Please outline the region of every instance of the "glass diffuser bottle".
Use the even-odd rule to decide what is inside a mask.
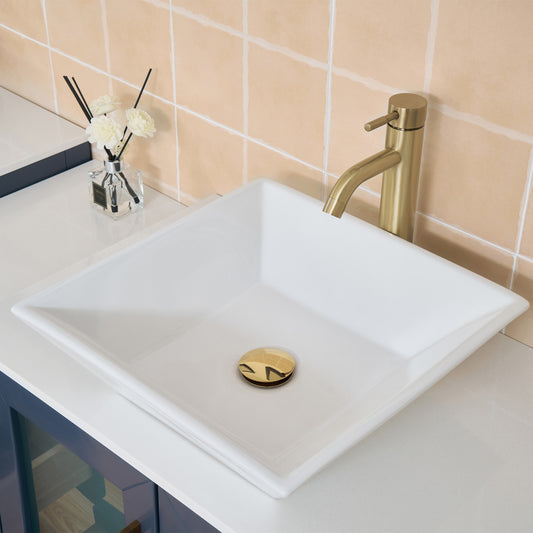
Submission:
[[[142,172],[126,164],[123,159],[112,161],[104,161],[103,166],[94,171],[89,172],[90,199],[93,207],[115,219],[142,208],[143,204],[143,191]]]

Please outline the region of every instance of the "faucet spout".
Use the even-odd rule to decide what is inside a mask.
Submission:
[[[390,148],[386,148],[370,157],[363,160],[346,170],[340,177],[335,184],[324,206],[323,211],[338,218],[343,214],[350,198],[357,188],[360,185],[367,180],[397,165],[401,162],[401,156],[399,152]]]
[[[413,240],[422,145],[427,106],[427,100],[420,95],[409,93],[400,93],[392,96],[389,100],[388,114],[366,123],[365,130],[370,131],[386,125],[385,149],[351,167],[341,175],[325,203],[323,211],[339,218],[344,212],[350,197],[361,183],[374,176],[383,173],[382,189],[381,193],[379,227],[409,241]]]

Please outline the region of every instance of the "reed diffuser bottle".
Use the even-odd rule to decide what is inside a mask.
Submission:
[[[122,160],[117,160],[113,161],[105,161],[103,166],[94,171],[89,172],[90,199],[93,207],[116,219],[127,213],[135,211],[143,206],[143,190],[142,173],[138,170],[128,165]]]
[[[152,137],[156,131],[153,119],[147,112],[137,107],[152,70],[150,68],[133,107],[126,110],[126,126],[121,126],[110,114],[117,110],[120,103],[117,98],[111,95],[104,95],[88,104],[74,77],[71,81],[67,76],[63,77],[89,123],[86,131],[89,136],[89,142],[96,142],[99,149],[105,150],[108,159],[99,168],[89,172],[89,195],[91,203],[96,209],[113,218],[117,219],[124,215],[135,211],[143,207],[143,188],[142,175],[140,171],[126,165],[122,157],[133,136],[142,137]]]

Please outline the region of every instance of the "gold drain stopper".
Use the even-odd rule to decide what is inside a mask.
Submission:
[[[243,355],[239,361],[239,370],[242,376],[250,383],[257,386],[266,388],[279,386],[285,383],[292,377],[295,367],[295,361],[288,353],[276,348],[258,348],[250,351]]]

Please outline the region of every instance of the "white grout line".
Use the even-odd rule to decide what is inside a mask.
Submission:
[[[41,4],[44,20],[46,35],[48,52],[51,72],[54,103],[54,109],[56,114],[59,114],[57,90],[55,79],[55,75],[53,65],[51,48],[50,47],[50,42],[48,25],[46,9],[46,0],[41,0]]]
[[[145,3],[150,4],[156,7],[159,7],[165,9],[170,9],[168,2],[167,4],[161,0],[141,0]]]
[[[512,290],[514,285],[516,274],[518,258],[518,254],[513,255],[513,261],[511,275],[509,282],[509,289]],[[505,326],[503,331],[505,332]]]
[[[530,156],[528,166],[527,177],[524,191],[521,204],[519,219],[519,223],[515,248],[515,254],[513,264],[513,268],[510,283],[510,287],[512,290],[516,274],[517,260],[520,253],[525,223],[533,179],[533,147],[530,152]]]
[[[430,8],[430,27],[429,27],[427,43],[425,59],[425,74],[423,90],[427,94],[429,94],[431,82],[434,55],[437,31],[438,23],[439,6],[440,0],[432,0]]]
[[[482,243],[508,255],[514,256],[516,253],[509,249],[495,243],[489,241],[477,235],[468,232],[458,227],[443,221],[433,216],[417,211],[416,214],[423,217],[433,221],[447,228],[457,232],[465,236],[469,237]]]
[[[378,192],[363,184],[359,188],[363,190],[373,196],[378,197],[376,198],[381,198],[381,194]]]
[[[249,54],[248,50],[249,46],[248,39],[248,0],[242,0],[243,34],[242,44],[243,48],[242,61],[242,92],[243,134],[246,138],[248,136],[248,126],[249,94]],[[242,183],[245,184],[248,179],[248,143],[246,139],[243,141],[242,166]]]
[[[425,60],[425,70],[423,90],[426,96],[429,96],[430,88],[431,84],[433,64],[438,23],[439,6],[440,0],[431,0],[430,9],[430,24],[427,38]],[[419,181],[422,173],[424,171],[427,154],[425,150],[423,150],[420,160]],[[419,185],[417,192],[415,203],[415,209],[417,209],[420,204],[421,192],[421,188]],[[417,228],[417,220],[415,216],[414,225],[414,234],[416,234]],[[427,123],[430,115],[428,112],[428,117],[426,120],[425,129],[427,132]]]
[[[493,123],[473,114],[457,110],[449,106],[442,104],[432,104],[430,107],[452,118],[458,119],[480,127],[492,133],[493,133],[505,136],[512,140],[516,140],[524,142],[528,144],[533,144],[533,136],[525,134],[497,124]]]
[[[43,47],[48,48],[48,44],[42,42],[33,38],[14,29],[2,23],[0,23],[0,27],[17,35]]]
[[[533,258],[519,254],[517,254],[517,256],[519,259],[527,262],[533,264]]]
[[[243,16],[243,67],[242,72],[243,80],[243,132],[246,137],[248,134],[248,118],[249,96],[249,91],[248,52],[248,0],[242,0]]]
[[[530,156],[528,164],[527,177],[521,204],[519,219],[519,224],[516,243],[515,250],[516,254],[520,253],[520,249],[522,241],[523,234],[525,222],[530,195],[533,178],[533,147],[530,152]]]
[[[259,139],[254,138],[250,137],[246,137],[247,140],[259,146],[261,146],[267,149],[302,165],[308,168],[322,173],[323,169],[300,159],[280,149],[274,147],[270,145]],[[226,129],[225,127],[222,128]]]
[[[174,34],[173,23],[172,4],[172,0],[168,0],[169,4],[169,27],[171,48],[170,53],[171,70],[173,95],[173,101],[174,105],[177,101],[176,84],[175,58],[175,49]]]
[[[173,21],[172,0],[168,0],[169,16],[169,27],[171,47],[170,56],[173,94],[174,114],[174,130],[175,136],[176,158],[176,176],[177,198],[180,202],[181,192],[180,183],[179,148],[178,125],[176,104],[177,102],[177,92],[175,64],[175,49],[174,34]]]
[[[294,51],[288,48],[278,45],[273,44],[261,38],[252,36],[248,36],[249,41],[267,50],[279,53],[294,60],[307,65],[328,72],[328,64]]]
[[[332,76],[333,48],[335,16],[335,0],[330,0],[329,11],[330,13],[328,33],[328,67],[326,79],[326,99],[325,106],[324,129],[324,151],[323,166],[322,201],[325,201],[327,188],[327,173],[329,158],[329,150],[330,138],[331,122]]]
[[[199,15],[182,8],[173,5],[173,12],[179,14],[206,26],[218,29],[236,37],[239,37],[268,50],[277,52],[300,62],[307,64],[312,67],[327,71],[329,65],[315,59],[299,53],[285,47],[271,43],[261,38],[249,35],[246,31],[240,31],[236,29],[214,21],[205,16]]]
[[[135,89],[139,91],[141,86],[127,81],[117,76],[111,74],[99,68],[87,63],[64,52],[58,49],[51,47],[51,50],[56,53],[93,71],[108,77],[113,80],[117,81],[129,87]],[[167,99],[149,91],[145,89],[144,93],[151,96],[155,99],[167,104],[174,106],[174,102]],[[183,108],[183,110],[193,113],[193,112],[182,106],[177,106]],[[221,125],[220,125],[222,127],[226,127]]]
[[[205,16],[194,13],[184,8],[173,5],[172,8],[173,12],[180,15],[193,20],[201,24],[201,25],[221,30],[234,36],[244,38],[244,33],[232,27],[215,21]]]
[[[109,76],[114,79],[118,81],[124,81],[119,78],[110,74],[104,70],[101,69],[83,61],[64,52],[54,47],[50,46],[50,50],[60,55],[89,69],[101,74],[105,76]],[[131,87],[135,87],[134,85],[127,82],[123,82],[131,86]]]
[[[397,88],[391,87],[371,78],[361,76],[354,73],[346,69],[334,66],[333,66],[332,70],[334,74],[350,80],[361,84],[373,90],[380,91],[388,94],[389,95],[403,91]]]
[[[101,9],[102,17],[102,24],[104,43],[105,52],[106,68],[108,73],[112,72],[111,71],[110,47],[109,36],[109,30],[107,20],[107,9],[105,0],[100,0]],[[108,89],[110,95],[113,91],[113,86],[111,78],[108,77]]]

